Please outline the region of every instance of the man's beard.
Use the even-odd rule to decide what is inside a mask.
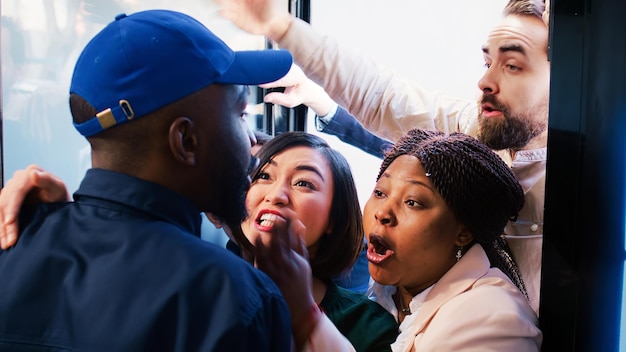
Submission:
[[[479,121],[479,130],[477,138],[493,150],[501,150],[506,149],[519,150],[526,146],[532,139],[547,129],[547,123],[543,121],[538,121],[530,117],[531,112],[529,111],[524,115],[521,114],[513,115],[508,107],[500,102],[492,95],[483,95],[480,106],[485,103],[489,103],[496,109],[502,112],[503,118],[484,118],[482,115],[482,109],[479,110],[478,123]],[[535,113],[544,114],[543,110]]]
[[[242,167],[235,167],[234,165],[230,168],[226,168],[231,172],[221,172],[216,183],[220,185],[214,194],[216,201],[212,204],[217,204],[209,212],[223,223],[231,227],[240,226],[241,222],[247,217],[245,202],[246,195],[249,187],[248,174]]]
[[[221,218],[224,223],[231,227],[236,226],[240,226],[241,222],[247,217],[247,213],[245,205],[245,199],[248,188],[248,185],[245,178],[238,182],[233,180],[233,187],[225,193],[219,210],[214,213],[216,217]]]

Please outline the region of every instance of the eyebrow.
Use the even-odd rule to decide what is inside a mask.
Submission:
[[[525,50],[521,45],[517,44],[505,44],[500,47],[499,50],[501,53],[510,52],[517,52],[526,55],[526,51]],[[489,50],[486,46],[482,48],[483,53],[488,54],[489,54]]]
[[[315,173],[323,180],[321,181],[325,181],[324,177],[322,175],[317,168],[314,167],[309,165],[300,165],[296,167],[296,170],[301,171],[301,170],[314,172]]]
[[[432,192],[435,193],[435,189],[434,189],[429,185],[423,182],[415,180],[410,180],[405,181],[413,185],[420,186],[424,187],[428,189]]]
[[[418,180],[408,179],[404,181],[412,185],[421,186],[430,190],[431,192],[435,193],[439,192],[437,190],[426,183]],[[391,175],[388,173],[386,172],[381,175],[381,178],[385,177],[387,178],[391,178]]]
[[[322,180],[322,181],[326,181],[325,180],[323,176],[318,169],[313,166],[307,165],[299,165],[297,166],[296,166],[295,170],[300,171],[309,171],[313,172],[319,176]],[[277,164],[272,158],[267,164],[274,166],[277,166]]]

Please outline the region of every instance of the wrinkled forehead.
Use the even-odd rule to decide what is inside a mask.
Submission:
[[[499,51],[507,47],[518,46],[528,55],[534,54],[547,55],[548,41],[548,29],[541,19],[533,16],[527,16],[509,15],[504,18],[489,34],[483,46],[483,51],[490,55],[494,55]]]

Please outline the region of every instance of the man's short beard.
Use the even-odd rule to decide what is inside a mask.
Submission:
[[[240,226],[241,222],[247,217],[245,202],[246,195],[249,187],[249,183],[246,172],[224,172],[222,177],[218,178],[215,183],[221,185],[217,187],[213,195],[214,199],[214,208],[208,211],[221,222],[229,226]],[[233,170],[237,168],[233,167]]]
[[[535,137],[542,133],[547,127],[545,122],[538,122],[527,115],[513,115],[507,106],[498,102],[496,98],[492,95],[483,95],[480,105],[487,103],[491,104],[496,109],[502,112],[503,118],[484,118],[480,109],[478,118],[479,126],[479,130],[477,138],[493,150],[502,150],[506,149],[519,150],[523,148]]]
[[[248,187],[247,181],[245,179],[238,183],[239,185],[238,189],[233,189],[230,195],[225,198],[222,204],[222,208],[220,216],[223,220],[223,222],[230,226],[240,226],[241,222],[247,217],[247,213],[245,205],[245,200]]]

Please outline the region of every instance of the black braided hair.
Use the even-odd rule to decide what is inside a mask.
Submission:
[[[413,129],[400,139],[386,154],[377,178],[378,180],[393,160],[402,155],[415,156],[421,163],[431,181],[459,221],[466,225],[473,236],[475,242],[480,243],[489,258],[491,265],[502,270],[527,297],[526,290],[518,268],[510,253],[510,249],[502,235],[508,220],[515,220],[524,203],[524,193],[519,183],[506,163],[489,148],[471,136],[460,133],[454,133],[447,135],[442,132]]]

